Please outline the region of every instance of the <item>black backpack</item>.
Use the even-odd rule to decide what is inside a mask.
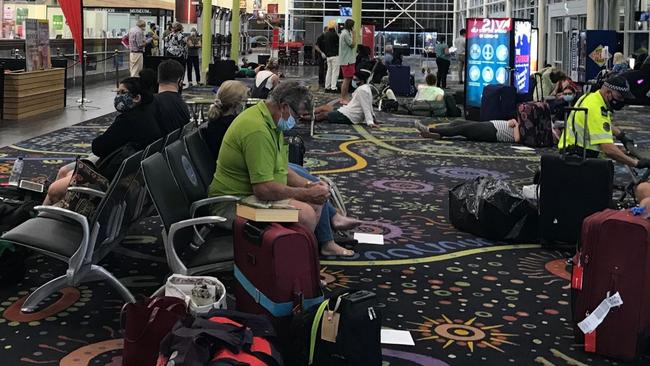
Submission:
[[[444,101],[446,108],[446,116],[449,117],[460,117],[462,116],[462,112],[460,108],[458,107],[456,103],[456,99],[455,95],[449,93],[445,93],[444,97]]]
[[[268,96],[271,90],[270,89],[266,87],[267,81],[274,75],[270,75],[261,82],[259,86],[255,86],[252,91],[251,94],[251,98],[266,99]]]

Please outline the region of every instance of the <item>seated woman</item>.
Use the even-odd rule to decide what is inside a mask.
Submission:
[[[436,76],[430,73],[425,76],[426,85],[422,84],[418,85],[417,95],[414,97],[414,101],[444,101],[444,90],[436,86],[437,80]]]
[[[334,239],[333,230],[337,231],[342,230],[348,230],[359,226],[361,221],[341,215],[328,200],[322,207],[321,215],[314,232],[320,248],[321,255],[328,256],[350,256],[354,255],[354,251],[346,249],[337,243]],[[289,169],[301,176],[316,184],[326,184],[321,182],[319,178],[309,174],[306,169],[299,165],[289,163]]]
[[[223,83],[219,89],[214,102],[210,107],[208,114],[208,122],[206,127],[201,127],[200,129],[202,136],[209,146],[215,161],[216,161],[223,138],[227,130],[235,118],[243,109],[249,94],[249,89],[243,82],[230,80]]]
[[[619,52],[614,53],[613,62],[612,72],[613,74],[617,74],[622,72],[627,71],[630,69],[628,64],[623,53]]]
[[[255,70],[256,74],[255,79],[255,86],[252,91],[251,96],[252,98],[266,99],[271,91],[280,83],[279,66],[277,59],[270,59],[265,67],[259,66]]]
[[[355,73],[353,80],[353,85],[356,89],[352,95],[352,98],[348,104],[343,106],[336,111],[332,105],[327,104],[317,107],[314,111],[316,121],[326,121],[331,123],[346,124],[355,124],[364,123],[371,127],[377,127],[375,116],[373,110],[373,100],[372,91],[367,81],[371,73],[368,69],[361,69]],[[310,116],[300,116],[304,119],[310,119]]]
[[[119,113],[107,130],[92,141],[92,152],[95,157],[90,159],[96,161],[98,166],[102,164],[103,160],[124,146],[129,145],[138,150],[142,149],[163,136],[159,129],[152,106],[153,96],[142,85],[138,77],[130,77],[121,81],[114,100],[114,106]],[[60,201],[65,195],[74,171],[74,165],[66,169],[61,169],[57,178],[50,186],[43,205],[51,205]],[[105,171],[98,171],[110,181],[113,177]]]
[[[573,105],[577,92],[576,86],[573,82],[569,80],[569,82],[558,82],[558,89],[553,91],[546,99],[552,116],[554,116],[554,120],[564,120],[564,108]]]
[[[520,140],[519,123],[515,118],[508,120],[499,120],[480,122],[472,122],[468,121],[452,123],[449,126],[430,128],[417,121],[414,122],[415,127],[420,133],[422,137],[429,138],[440,139],[446,137],[465,137],[468,141],[487,142],[497,142],[518,143]]]

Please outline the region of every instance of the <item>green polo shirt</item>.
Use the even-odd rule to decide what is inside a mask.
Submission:
[[[232,195],[243,197],[253,195],[253,185],[272,181],[282,184],[287,184],[288,164],[288,144],[284,142],[283,133],[277,127],[266,105],[263,101],[241,113],[233,122],[226,132],[219,152],[216,169],[212,182],[208,190],[208,196]]]

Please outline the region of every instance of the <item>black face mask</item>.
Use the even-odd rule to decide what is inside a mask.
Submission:
[[[625,101],[616,99],[612,99],[610,102],[610,106],[612,110],[616,111],[620,110],[626,105]]]

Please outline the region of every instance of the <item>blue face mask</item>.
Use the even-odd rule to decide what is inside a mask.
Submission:
[[[571,102],[574,98],[574,95],[570,94],[568,95],[563,95],[563,99],[567,102]]]
[[[351,83],[351,85],[355,90],[358,86],[357,81],[353,79]]]
[[[289,113],[289,117],[286,119],[281,116],[278,122],[278,127],[281,131],[286,132],[290,130],[294,127],[296,123],[295,119],[291,113]]]

